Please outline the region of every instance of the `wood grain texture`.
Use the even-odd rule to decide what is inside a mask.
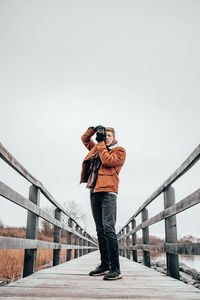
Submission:
[[[142,229],[142,238],[143,244],[149,244],[149,229],[150,228],[146,227]],[[149,251],[144,249],[143,252],[143,257],[144,265],[149,267],[151,266],[150,257],[150,253]],[[146,221],[147,219],[148,221],[148,211],[145,207],[142,212],[142,222]]]
[[[80,229],[81,227],[76,220],[74,220],[66,209],[58,202],[57,202],[49,192],[38,179],[37,179],[17,161],[13,155],[0,143],[0,158],[1,158],[9,165],[15,170],[22,176],[31,183],[35,186],[39,188],[42,194],[55,206],[67,216],[72,219],[78,226]],[[93,240],[93,239],[89,234],[89,239]],[[94,241],[93,241],[94,243],[96,242]]]
[[[8,237],[0,236],[0,249],[31,249],[35,248],[48,249],[64,249],[62,250],[69,249],[78,249],[81,247],[77,245],[65,244],[61,244],[50,242],[38,240],[24,239],[20,238]],[[92,250],[97,249],[99,248],[97,247],[91,247]],[[86,246],[82,247],[82,249],[88,249],[88,247]]]
[[[156,215],[143,222],[137,226],[133,228],[130,232],[119,236],[118,240],[120,240],[127,237],[127,236],[132,234],[135,233],[143,228],[147,227],[165,219],[171,216],[173,216],[180,213],[189,208],[200,203],[200,189],[197,190],[178,202],[170,207],[162,211]]]
[[[120,250],[144,250],[156,252],[166,252],[174,254],[196,255],[200,255],[200,243],[176,243],[164,243],[159,245],[149,244],[139,244],[128,247],[123,247],[119,246]]]
[[[37,216],[42,218],[47,221],[56,226],[74,234],[83,239],[85,239],[88,241],[92,241],[92,245],[97,245],[96,241],[94,241],[88,234],[88,238],[84,237],[84,235],[82,235],[69,226],[65,225],[61,222],[53,217],[45,211],[37,206],[37,205],[27,199],[2,182],[0,182],[0,195],[18,205],[26,209],[30,212],[31,212]]]
[[[179,178],[191,168],[200,158],[200,143],[194,150],[181,165],[176,171],[172,173],[170,177],[159,187],[157,189],[146,201],[142,204],[128,221],[120,230],[120,231],[126,227],[130,222],[140,214],[145,207],[146,207],[156,198],[168,187],[171,185]]]
[[[176,244],[172,243],[174,244],[169,243],[171,244],[166,243],[165,246],[165,250],[170,253],[174,254],[178,253],[178,254],[195,255],[200,255],[200,243],[194,243],[190,244],[188,243]]]
[[[166,243],[177,243],[177,231],[176,218],[176,214],[165,219],[165,239]],[[167,275],[171,276],[174,278],[178,279],[180,278],[179,273],[179,259],[178,254],[174,254],[166,252],[167,268]],[[164,192],[164,206],[166,209],[175,205],[175,192],[174,188],[170,186]]]
[[[24,261],[23,276],[24,277],[28,276],[36,271],[36,269],[37,249],[33,248],[34,249],[25,249]],[[36,240],[38,236],[39,226],[39,217],[33,213],[29,211],[28,210],[27,218],[26,235],[26,239],[29,239]],[[37,206],[39,207],[40,203],[40,191],[36,186],[32,185],[29,190],[29,200]]]
[[[116,281],[104,281],[102,277],[92,277],[88,276],[89,271],[93,269],[99,262],[99,252],[94,252],[62,264],[49,269],[43,270],[8,285],[0,288],[0,299],[10,299],[14,300],[49,299],[113,299],[136,299],[183,300],[192,300],[200,299],[200,290],[186,284],[156,271],[134,262],[124,257],[120,257],[121,269],[123,278]]]

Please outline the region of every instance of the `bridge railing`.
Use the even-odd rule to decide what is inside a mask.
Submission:
[[[143,250],[143,261],[144,265],[150,267],[151,263],[150,252],[166,252],[167,274],[172,277],[179,279],[179,259],[178,254],[200,255],[200,243],[188,243],[184,244],[178,243],[177,236],[176,215],[200,203],[200,189],[199,189],[175,204],[175,191],[172,184],[192,167],[200,158],[200,144],[198,146],[176,171],[143,203],[128,221],[121,229],[118,234],[118,238],[120,251],[120,254],[129,258],[131,257],[136,263],[138,260],[138,250]],[[153,225],[163,220],[165,223],[165,241],[164,245],[154,245],[149,243],[149,226]],[[150,218],[148,216],[148,205],[157,198],[162,193],[164,197],[164,210]],[[137,232],[142,229],[142,244],[137,244]],[[136,226],[136,217],[141,214],[141,223]]]
[[[0,181],[0,196],[1,196],[11,201],[17,205],[22,207],[28,211],[27,218],[26,235],[26,239],[0,236],[0,249],[25,249],[23,275],[23,277],[27,276],[36,271],[37,248],[46,249],[53,249],[53,266],[54,266],[60,263],[60,257],[61,249],[66,250],[66,261],[72,259],[72,249],[74,249],[74,257],[77,257],[98,249],[97,241],[87,233],[54,198],[50,194],[47,189],[20,164],[0,143],[0,157],[23,177],[31,183],[29,191],[29,199],[25,198],[10,187]],[[54,225],[54,241],[52,242],[38,240],[39,226],[39,217]],[[44,210],[40,208],[40,196],[41,192],[55,207],[55,213],[53,217]],[[66,244],[61,243],[61,230],[67,230],[67,235]],[[61,220],[61,213],[68,219],[65,225]]]

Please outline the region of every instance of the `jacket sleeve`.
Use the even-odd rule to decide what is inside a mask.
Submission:
[[[82,135],[81,139],[86,148],[90,151],[96,144],[91,140],[91,138],[95,133],[95,132],[92,128],[88,128],[88,130]]]
[[[115,148],[112,152],[108,151],[104,142],[99,142],[97,145],[97,149],[99,152],[100,158],[103,165],[107,167],[115,167],[122,166],[124,163],[126,156],[126,152],[124,148],[120,147]]]

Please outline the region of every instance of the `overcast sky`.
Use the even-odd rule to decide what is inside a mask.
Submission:
[[[49,0],[31,1],[0,0],[0,89],[1,115],[0,120],[1,142],[8,151],[48,189],[55,199],[61,203],[76,200],[88,216],[88,227],[91,234],[96,233],[90,210],[89,193],[84,184],[79,185],[81,164],[87,153],[79,138],[89,126],[101,125],[115,127],[118,143],[127,150],[126,162],[120,173],[117,228],[122,227],[138,208],[180,165],[199,144],[200,78],[200,1],[169,0],[123,1]],[[5,225],[26,226],[26,212],[1,197],[0,218]],[[199,237],[199,217],[200,209],[199,205],[178,216],[178,235],[192,234]],[[174,185],[176,192],[176,202],[199,188],[199,163]],[[27,198],[29,184],[1,160],[0,165],[1,180]],[[149,208],[151,216],[163,209],[163,199],[161,195]],[[150,227],[150,234],[164,234],[164,222]],[[41,199],[43,208],[48,203]]]

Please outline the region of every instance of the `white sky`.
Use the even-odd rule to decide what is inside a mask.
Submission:
[[[84,184],[79,185],[81,163],[87,152],[80,140],[81,135],[90,126],[99,124],[116,128],[118,142],[127,150],[127,158],[120,175],[117,228],[122,227],[138,208],[171,174],[187,157],[199,143],[200,77],[200,17],[200,1],[188,0],[157,1],[147,0],[79,1],[73,0],[12,1],[0,0],[0,102],[1,116],[0,120],[1,142],[15,158],[37,178],[41,181],[57,201],[64,203],[72,199],[76,200],[87,214],[89,231],[95,234],[95,229],[90,211],[89,194]],[[0,197],[0,218],[5,225],[26,226],[26,212]],[[178,235],[191,234],[199,236],[199,217],[200,209],[199,205],[178,216]],[[199,163],[175,184],[177,201],[181,199],[199,188]],[[26,197],[30,185],[0,160],[0,179]],[[163,200],[161,196],[150,207],[150,216],[163,209]],[[151,234],[164,234],[164,222],[149,229]],[[42,198],[42,206],[47,206]]]

